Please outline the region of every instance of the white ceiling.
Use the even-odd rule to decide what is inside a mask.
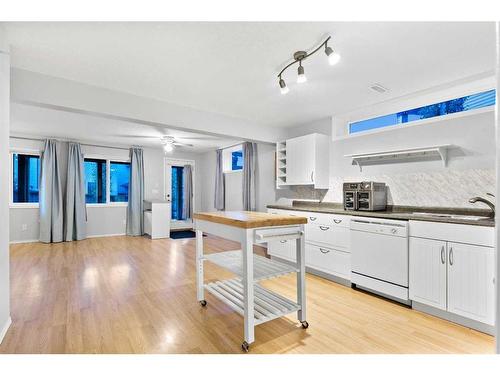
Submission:
[[[162,148],[161,137],[166,135],[174,137],[176,141],[192,145],[192,147],[186,146],[175,146],[178,150],[186,152],[202,152],[234,144],[235,139],[216,137],[208,135],[169,129],[123,121],[112,120],[69,112],[37,107],[16,103],[11,103],[11,134],[19,136],[51,137],[78,140],[84,142],[89,142],[128,146],[133,145],[147,147]]]
[[[495,23],[397,23],[379,22],[319,23],[315,22],[287,23],[8,23],[7,27],[12,49],[12,66],[143,96],[150,97],[198,109],[235,116],[271,126],[293,126],[379,102],[488,71],[493,72],[495,55]],[[296,50],[309,49],[320,43],[327,34],[332,34],[331,46],[343,56],[338,66],[330,67],[323,52],[319,53],[304,63],[309,83],[297,86],[295,67],[284,76],[291,90],[285,97],[279,93],[276,74]],[[374,83],[379,83],[391,90],[382,95],[367,88]]]

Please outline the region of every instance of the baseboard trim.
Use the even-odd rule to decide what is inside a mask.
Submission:
[[[37,239],[33,239],[31,240],[22,240],[14,241],[10,241],[9,244],[18,244],[31,243],[35,243],[40,241]]]
[[[12,322],[12,320],[10,316],[9,315],[8,319],[4,325],[0,332],[0,344],[1,344]]]
[[[413,309],[449,321],[493,336],[495,335],[495,327],[490,325],[467,318],[458,315],[450,312],[441,310],[434,307],[430,306],[417,302],[413,301],[412,306]]]
[[[87,239],[92,238],[109,237],[124,236],[127,234],[125,233],[118,233],[116,234],[109,234],[95,235],[91,235],[86,237]]]

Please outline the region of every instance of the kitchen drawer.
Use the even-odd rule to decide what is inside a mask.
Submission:
[[[346,252],[350,252],[350,229],[348,228],[335,225],[326,225],[308,224],[305,231],[306,233],[305,242],[310,242],[325,246]]]
[[[306,266],[311,268],[349,280],[351,271],[350,258],[350,254],[345,252],[325,247],[318,246],[310,244],[306,244]]]
[[[296,240],[281,240],[279,241],[273,241],[268,243],[268,251],[269,255],[291,261],[294,261],[296,257]]]

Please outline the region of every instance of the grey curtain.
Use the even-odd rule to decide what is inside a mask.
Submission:
[[[128,195],[127,218],[126,231],[127,235],[134,236],[139,236],[143,235],[144,231],[143,211],[144,205],[144,171],[143,150],[140,148],[130,148],[130,175]]]
[[[85,189],[84,158],[79,143],[69,143],[66,188],[66,201],[64,217],[64,237],[65,241],[81,240],[86,238],[86,223],[87,219],[86,214]]]
[[[40,241],[45,243],[56,242],[61,242],[63,239],[63,202],[61,184],[60,162],[58,159],[58,149],[56,140],[48,139],[45,142],[44,150],[42,154],[41,161],[40,193],[39,200],[40,224]]]
[[[246,142],[243,145],[243,158],[244,162],[243,169],[243,186],[242,190],[243,194],[243,209],[247,211],[256,211],[256,171],[257,147],[256,143]]]
[[[225,206],[225,186],[223,168],[223,150],[216,150],[216,164],[215,187],[214,208],[218,210],[224,210]]]
[[[193,184],[192,169],[191,165],[184,165],[183,170],[183,191],[184,203],[182,209],[182,216],[184,220],[191,219],[193,212]]]

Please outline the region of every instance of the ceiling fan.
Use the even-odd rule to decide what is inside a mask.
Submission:
[[[175,146],[186,147],[193,147],[193,144],[191,144],[180,142],[174,137],[172,136],[162,136],[161,139],[161,143],[163,146],[163,148],[166,153],[171,152],[172,152]]]

